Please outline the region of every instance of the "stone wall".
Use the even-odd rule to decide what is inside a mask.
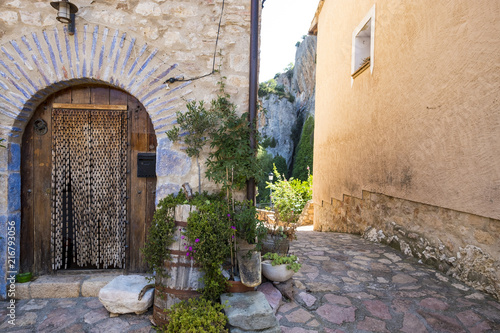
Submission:
[[[314,219],[314,205],[312,200],[309,200],[304,207],[302,212],[299,218],[298,223],[299,226],[313,225]]]
[[[335,200],[315,206],[314,230],[356,233],[372,241],[384,243],[400,250],[407,255],[417,257],[420,262],[433,266],[475,288],[489,293],[500,299],[500,221],[467,213],[406,200],[363,190],[363,198],[344,196],[343,201]]]
[[[6,221],[15,221],[18,247],[21,218],[20,185],[22,176],[20,172],[20,146],[25,126],[35,110],[50,94],[73,85],[90,84],[102,84],[122,89],[137,98],[149,113],[158,138],[157,157],[157,200],[179,189],[184,182],[198,184],[197,166],[184,154],[182,144],[172,144],[164,133],[175,124],[175,112],[185,110],[186,100],[209,100],[215,97],[221,76],[226,76],[226,88],[241,113],[248,110],[249,49],[250,43],[250,0],[226,0],[222,17],[215,69],[219,69],[221,73],[198,79],[191,79],[211,73],[220,15],[223,0],[182,0],[172,1],[106,0],[100,1],[72,0],[79,8],[76,18],[76,31],[74,35],[69,34],[66,26],[56,21],[56,12],[46,0],[7,0],[0,2],[0,137],[7,140],[7,149],[0,148],[0,237],[0,285],[0,298],[5,297],[6,255]],[[166,80],[173,77],[184,78],[184,81],[167,84]],[[203,179],[203,190],[210,190],[216,187]],[[16,255],[16,270],[19,257],[18,249]]]
[[[308,225],[312,225],[314,221],[314,205],[312,200],[310,200],[305,205],[297,223],[298,226]],[[261,209],[257,209],[257,218],[262,221],[274,221],[274,217],[275,213],[272,211]]]

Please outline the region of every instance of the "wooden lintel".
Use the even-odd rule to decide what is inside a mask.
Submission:
[[[57,103],[53,103],[53,108],[56,109],[64,109],[97,110],[112,110],[127,111],[127,105],[114,105],[92,104],[79,104]]]

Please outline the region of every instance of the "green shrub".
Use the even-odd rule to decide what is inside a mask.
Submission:
[[[175,206],[182,203],[184,200],[184,196],[181,191],[177,196],[172,194],[159,201],[159,203],[155,211],[152,222],[147,235],[147,239],[145,243],[145,247],[141,249],[142,252],[148,265],[148,272],[152,273],[155,272],[159,276],[166,276],[164,269],[164,260],[170,260],[170,254],[168,248],[174,241],[174,227],[175,229],[174,212]]]
[[[277,210],[281,220],[294,223],[297,222],[300,215],[305,205],[312,197],[312,175],[309,175],[307,182],[291,178],[288,180],[282,175],[278,173],[276,166],[274,169],[274,174],[276,179],[276,183],[267,183],[269,188],[271,188],[273,192],[272,197],[272,201],[275,209]]]
[[[227,322],[227,318],[223,312],[222,312],[226,305],[215,303],[202,298],[196,299],[193,298],[173,305],[170,310],[166,310],[168,313],[169,323],[160,331],[168,333],[199,333],[203,332],[212,333],[218,333],[227,332],[226,326]]]
[[[269,252],[262,256],[262,259],[267,260],[271,260],[271,265],[273,266],[285,264],[287,265],[286,269],[292,270],[296,273],[303,266],[296,260],[298,260],[297,256],[293,255],[281,255],[277,253],[273,253]]]
[[[285,92],[285,89],[283,85],[278,85],[275,79],[281,74],[279,72],[275,77],[275,78],[261,83],[259,84],[258,95],[260,98],[266,97],[271,94],[277,95],[280,98],[287,98],[292,104],[295,99],[291,94]],[[290,80],[293,75],[293,64],[290,63],[291,69],[286,70],[286,74]]]
[[[277,144],[276,139],[274,137],[268,138],[270,137],[266,137],[263,141],[262,143],[262,147],[265,148],[269,148],[267,147],[274,148],[275,148]]]
[[[299,142],[297,146],[296,151],[292,173],[292,177],[305,181],[308,179],[309,173],[312,173],[313,160],[314,142],[314,119],[311,115],[306,121],[303,126]]]
[[[1,144],[5,139],[1,138],[0,139],[0,147],[5,148],[7,148],[5,146]]]
[[[233,224],[236,228],[236,234],[238,238],[243,239],[249,243],[255,243],[256,238],[258,240],[256,250],[260,251],[261,244],[266,236],[267,234],[267,229],[262,221],[257,218],[257,212],[256,208],[251,201],[245,201],[243,202],[237,202],[235,205],[234,216],[231,217]]]
[[[277,170],[281,174],[288,174],[288,170],[286,160],[282,156],[278,155],[274,157],[270,154],[261,146],[259,146],[257,157],[258,164],[260,164],[264,174],[264,178],[257,182],[258,193],[257,200],[258,203],[270,203],[269,194],[269,188],[267,187],[268,175],[271,172],[273,172],[273,165],[276,165]]]
[[[188,219],[188,224],[185,235],[189,240],[192,245],[184,244],[186,252],[186,256],[194,258],[197,263],[201,266],[201,269],[205,274],[203,279],[205,287],[201,290],[203,297],[214,302],[218,301],[221,293],[226,291],[227,281],[222,274],[220,267],[231,254],[231,246],[230,241],[231,237],[234,233],[231,227],[231,213],[229,205],[223,198],[219,200],[209,200],[197,206],[198,210],[191,213]]]

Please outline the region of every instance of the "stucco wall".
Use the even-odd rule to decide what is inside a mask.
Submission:
[[[315,229],[359,233],[375,241],[384,241],[437,267],[471,285],[500,297],[500,261],[500,103],[498,97],[500,89],[500,28],[498,24],[499,2],[490,0],[459,1],[377,1],[375,9],[375,29],[373,73],[367,70],[351,81],[351,55],[352,33],[376,1],[358,1],[325,1],[319,17],[318,32],[317,81],[313,199],[315,204]]]
[[[500,48],[500,28],[498,24],[499,2],[490,0],[468,1],[399,1],[395,0],[376,2],[375,54],[373,74],[366,70],[351,83],[351,44],[352,32],[375,2],[364,0],[360,1],[326,1],[319,17],[317,72],[317,106],[315,134],[315,168],[314,199],[315,203],[330,202],[332,198],[340,200],[344,194],[361,197],[361,190],[367,190],[493,218],[500,219],[500,103],[498,97],[500,86],[499,52]]]
[[[221,25],[216,66],[220,73],[198,80],[188,80],[211,72],[222,0],[181,0],[173,1],[105,0],[101,1],[72,0],[79,8],[76,19],[76,32],[73,36],[68,34],[66,26],[56,21],[56,12],[46,0],[7,0],[0,3],[0,138],[7,138],[8,149],[0,149],[0,237],[0,268],[0,298],[5,297],[6,247],[6,221],[15,221],[19,238],[20,217],[20,145],[25,126],[38,105],[52,93],[75,84],[104,84],[123,89],[141,101],[151,117],[158,138],[157,159],[157,199],[178,191],[183,182],[188,182],[194,187],[198,182],[198,171],[195,163],[185,155],[181,144],[172,145],[164,133],[175,124],[175,112],[185,110],[186,100],[209,100],[216,96],[221,75],[226,77],[226,88],[241,113],[248,110],[248,94],[250,30],[250,0],[226,0]],[[183,76],[187,81],[163,84],[168,78]],[[203,179],[204,190],[210,190],[216,187]]]

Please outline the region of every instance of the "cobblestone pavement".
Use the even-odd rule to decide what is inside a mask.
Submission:
[[[22,300],[16,301],[16,316],[15,327],[8,323],[9,317],[0,323],[0,332],[62,332],[75,333],[86,332],[99,333],[103,332],[108,333],[123,333],[128,332],[143,333],[156,332],[151,327],[151,323],[148,317],[152,315],[152,309],[142,315],[128,314],[113,318],[109,318],[109,313],[103,306],[97,298],[87,297],[79,297],[81,298],[43,299]],[[1,302],[0,314],[0,318],[5,318],[7,314],[6,307],[8,306],[7,302]]]
[[[424,265],[387,246],[370,242],[355,235],[306,231],[300,231],[297,241],[292,242],[290,251],[297,255],[303,264],[302,268],[294,277],[292,290],[295,300],[282,304],[277,313],[283,333],[344,332],[404,332],[408,333],[431,332],[500,332],[500,303],[485,293],[479,292],[452,278],[445,276],[434,269]]]
[[[488,295],[473,289],[426,266],[422,265],[387,246],[372,243],[355,235],[306,231],[299,231],[297,240],[291,243],[291,251],[299,256],[304,267],[293,277],[293,283],[278,285],[283,292],[293,297],[293,301],[283,302],[278,309],[277,315],[283,333],[398,332],[414,333],[425,332],[500,332],[500,304]],[[139,316],[128,315],[112,318],[96,298],[70,298],[66,299],[37,299],[16,301],[16,326],[12,327],[8,322],[7,301],[0,302],[0,332],[108,332],[154,332],[148,319],[152,311]]]

